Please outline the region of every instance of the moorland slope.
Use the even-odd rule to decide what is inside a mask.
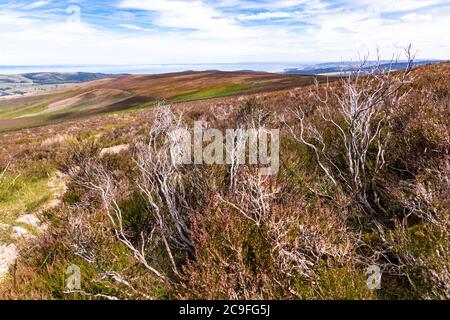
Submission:
[[[297,87],[312,84],[315,76],[306,76],[275,74],[256,72],[231,72],[207,71],[205,72],[186,72],[156,75],[139,75],[127,76],[111,79],[104,79],[81,84],[67,89],[38,95],[6,99],[0,100],[0,131],[40,125],[71,119],[76,119],[90,115],[153,106],[157,101],[164,100],[175,103],[200,100],[233,95],[272,91]],[[319,76],[319,80],[325,79]]]
[[[0,133],[0,225],[0,251],[7,252],[13,245],[17,247],[17,263],[6,270],[0,290],[1,299],[450,299],[450,184],[450,62],[414,68],[396,92],[376,89],[396,86],[402,74],[379,75],[354,82],[338,82],[328,85],[310,86],[185,102],[112,114],[100,114],[37,127]],[[182,113],[182,120],[188,127],[196,120],[206,121],[211,128],[228,128],[260,126],[280,129],[280,169],[277,175],[263,178],[255,166],[244,165],[233,168],[225,165],[175,166],[165,157],[164,140],[152,139],[156,130],[163,134],[180,125],[178,113]],[[14,227],[30,228],[23,224],[23,214],[34,213],[46,228],[41,234],[26,229],[36,237],[26,242],[14,239]],[[120,88],[111,88],[108,80],[96,83],[97,90],[121,90],[151,95],[141,81],[121,80]],[[80,291],[69,291],[65,284],[66,271],[73,263],[82,269],[82,286]],[[350,126],[352,113],[344,113],[355,99],[349,99],[355,90],[345,90],[347,85],[361,93],[358,101],[369,107],[360,109],[358,126]],[[55,177],[64,180],[66,187],[57,207],[45,206],[60,192],[51,192]],[[379,290],[372,288],[368,272],[379,268],[381,279]],[[373,103],[373,94],[377,92],[392,92]],[[355,136],[353,132],[362,128],[368,134]],[[348,137],[354,138],[353,150],[347,146]],[[176,88],[196,85],[180,81]],[[91,85],[83,94],[91,100]],[[147,80],[164,83],[168,77]],[[352,164],[360,169],[357,175]]]

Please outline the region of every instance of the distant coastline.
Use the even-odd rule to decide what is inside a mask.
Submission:
[[[232,71],[256,71],[278,73],[289,73],[295,70],[300,74],[303,70],[308,74],[316,73],[313,70],[327,69],[327,71],[344,67],[348,67],[357,64],[357,62],[329,62],[325,63],[303,62],[250,62],[228,63],[189,64],[156,64],[134,65],[65,65],[43,66],[26,66],[22,65],[12,66],[0,66],[0,74],[8,75],[29,73],[52,72],[82,72],[112,74],[157,74],[187,71],[205,71],[209,70]],[[430,63],[441,62],[444,60],[425,59],[416,61]],[[383,62],[388,63],[388,61]]]

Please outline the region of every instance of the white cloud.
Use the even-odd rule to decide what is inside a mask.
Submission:
[[[238,15],[238,19],[243,21],[248,20],[252,21],[271,19],[290,18],[295,16],[299,13],[295,12],[275,11],[273,12],[262,12],[254,14],[242,15]]]
[[[430,14],[423,14],[409,13],[411,14],[404,15],[401,19],[408,22],[416,22],[427,21],[425,22],[431,21],[433,20],[433,16]]]
[[[193,1],[163,0],[124,0],[118,6],[122,8],[146,10],[151,11],[156,11],[160,16],[153,21],[154,24],[163,27],[200,30],[207,31],[222,30],[237,31],[234,20],[226,17],[212,7],[199,0]]]
[[[34,20],[29,18],[24,17],[22,14],[11,11],[7,11],[3,12],[0,11],[0,30],[3,30],[3,32],[6,30],[26,27],[32,25],[34,22]]]
[[[376,9],[365,7],[366,0],[357,0],[356,4],[332,9],[323,1],[314,1],[307,4],[303,1],[273,1],[263,8],[262,12],[255,11],[249,14],[230,14],[234,11],[222,9],[233,3],[255,4],[240,0],[224,0],[216,5],[206,1],[158,0],[122,0],[119,8],[139,9],[148,11],[134,20],[134,15],[130,15],[129,22],[116,24],[122,27],[113,29],[87,23],[84,19],[78,23],[69,23],[58,17],[44,16],[38,13],[34,16],[29,12],[23,12],[16,8],[0,6],[0,64],[126,64],[232,62],[245,61],[313,61],[345,60],[357,57],[356,52],[375,48],[378,44],[387,58],[411,41],[420,52],[420,58],[437,58],[448,59],[450,55],[450,35],[447,31],[450,12],[439,8],[422,10],[416,13],[407,11],[384,19],[380,13],[384,11],[388,1],[382,0]],[[289,24],[266,23],[264,19],[272,18],[289,19]],[[418,2],[408,0],[396,8],[409,8],[419,6]],[[303,6],[292,10],[278,7],[296,5],[304,2]],[[245,19],[254,21],[251,25],[243,23]],[[298,26],[295,22],[304,23]]]
[[[395,1],[389,0],[346,0],[347,5],[354,8],[358,6],[367,8],[369,11],[378,12],[397,12],[415,10],[439,4],[444,4],[449,1],[443,0],[399,0]]]
[[[127,24],[122,24],[118,25],[120,26],[127,29],[131,30],[142,31],[154,31],[155,29],[144,28],[137,25]]]
[[[30,10],[33,9],[39,8],[44,6],[50,3],[51,1],[40,0],[29,4],[25,6],[24,5],[24,9]]]

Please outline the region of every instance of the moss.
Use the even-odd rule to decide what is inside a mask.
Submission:
[[[200,89],[201,90],[192,90],[181,92],[179,92],[177,96],[172,101],[179,102],[185,102],[213,98],[227,96],[237,94],[251,88],[252,86],[244,84],[237,84],[235,85],[231,85],[220,87]]]
[[[341,266],[327,266],[323,263],[318,270],[318,276],[314,283],[307,282],[300,280],[296,284],[295,288],[300,295],[305,299],[347,300],[370,300],[377,299],[377,291],[368,289],[366,282],[365,270],[356,269],[354,266],[347,265]]]
[[[47,187],[48,178],[38,178],[30,179],[26,176],[20,176],[16,177],[5,177],[1,183],[0,181],[0,222],[11,224],[19,215],[33,211],[53,196]]]
[[[243,240],[243,256],[244,262],[249,270],[250,270],[256,275],[262,272],[264,272],[271,268],[270,263],[271,260],[270,255],[270,250],[271,246],[262,235],[260,230],[256,227],[249,225],[247,231],[248,229],[246,236]]]
[[[12,112],[0,114],[0,119],[12,119],[30,115],[44,111],[48,108],[48,104],[39,104],[37,105],[27,106],[20,108],[14,109]]]

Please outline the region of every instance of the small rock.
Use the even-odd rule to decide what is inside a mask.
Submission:
[[[4,279],[8,272],[10,267],[14,262],[17,259],[18,255],[17,247],[13,244],[12,244],[8,246],[4,245],[0,245],[0,282]]]
[[[41,223],[40,221],[35,215],[31,214],[27,214],[20,217],[16,220],[16,223],[25,224],[29,225],[35,228],[39,228],[39,227]]]
[[[10,225],[6,224],[0,223],[0,230],[8,230],[10,227]]]
[[[18,240],[27,238],[29,233],[28,230],[22,227],[16,226],[15,225],[12,229],[12,233],[11,236],[14,240]]]
[[[129,149],[129,145],[127,144],[122,144],[124,145],[113,146],[115,147],[106,148],[101,150],[100,155],[102,158],[104,155],[111,154],[117,154],[121,152]]]

